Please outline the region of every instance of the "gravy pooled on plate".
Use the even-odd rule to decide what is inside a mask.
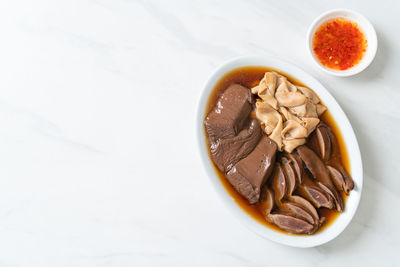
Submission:
[[[210,156],[220,179],[226,189],[239,205],[244,210],[260,223],[282,232],[298,234],[312,234],[326,227],[343,211],[346,197],[355,185],[347,171],[349,169],[347,155],[342,138],[332,118],[315,93],[297,81],[278,71],[263,67],[250,66],[236,69],[223,76],[217,84],[209,99],[207,112],[204,121]],[[280,127],[273,137],[271,129]],[[266,83],[269,91],[265,93]],[[285,149],[285,142],[290,144]],[[261,106],[267,109],[257,109]],[[314,122],[310,127],[309,121]]]

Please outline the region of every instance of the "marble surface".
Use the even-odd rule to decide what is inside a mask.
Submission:
[[[398,151],[400,140],[400,74],[399,1],[357,1],[158,1],[100,0],[39,1],[17,0],[0,2],[0,126],[0,266],[244,266],[375,266],[394,266],[400,250],[399,240],[400,170]],[[201,166],[195,140],[194,129],[195,108],[202,85],[214,68],[231,57],[248,54],[270,54],[289,61],[299,66],[322,82],[336,98],[348,115],[358,137],[364,164],[364,190],[359,209],[353,221],[340,236],[328,244],[310,249],[299,249],[282,246],[263,239],[242,226],[222,205]],[[369,68],[355,77],[345,78],[332,77],[318,70],[309,59],[305,46],[306,31],[312,20],[324,10],[345,6],[361,13],[369,18],[377,30],[379,46],[376,58]]]

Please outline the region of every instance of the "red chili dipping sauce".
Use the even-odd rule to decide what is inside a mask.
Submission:
[[[319,27],[313,37],[313,50],[321,64],[328,68],[336,70],[346,70],[358,64],[364,55],[367,45],[367,41],[355,22],[341,18],[337,18],[326,22]]]

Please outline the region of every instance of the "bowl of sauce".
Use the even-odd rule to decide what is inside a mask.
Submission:
[[[314,20],[308,31],[307,44],[308,50],[313,60],[319,68],[328,73],[337,76],[350,76],[361,72],[371,63],[375,56],[377,48],[377,38],[376,33],[371,23],[362,15],[353,11],[345,9],[336,9],[325,12]]]

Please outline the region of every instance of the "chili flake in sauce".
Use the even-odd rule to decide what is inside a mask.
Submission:
[[[362,58],[367,46],[367,41],[364,37],[363,33],[358,28],[356,23],[341,18],[337,18],[324,23],[324,24],[319,27],[314,36],[313,43],[313,49],[316,56],[323,65],[329,68],[339,70],[345,70],[350,68],[357,64]]]

